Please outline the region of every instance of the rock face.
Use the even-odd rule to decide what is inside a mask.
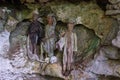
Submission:
[[[11,47],[18,43],[19,45],[19,43],[23,43],[24,44],[20,44],[22,45],[20,46],[25,45],[26,41],[27,37],[26,39],[26,34],[28,27],[30,23],[30,21],[26,20],[24,22],[24,20],[20,22],[16,25],[16,28],[12,31],[11,31],[9,39],[10,43],[10,45]],[[22,41],[22,42],[19,41],[23,40]]]
[[[4,27],[6,23],[8,16],[7,8],[5,6],[4,8],[0,8],[0,15],[1,13],[0,18],[0,31],[1,33],[4,29]]]
[[[82,24],[86,26],[87,28],[92,29],[95,31],[96,35],[98,35],[101,39],[102,41],[107,35],[107,33],[111,30],[109,30],[113,23],[112,24],[113,20],[108,17],[106,17],[105,18],[104,13],[95,2],[91,1],[92,2],[82,2],[77,5],[76,5],[69,3],[65,2],[57,4],[57,2],[55,3],[51,3],[50,6],[53,12],[56,13],[58,20],[60,20],[64,22],[68,22],[68,19],[73,18],[71,19],[75,19],[77,20],[77,24]],[[88,6],[84,6],[85,3]]]
[[[110,49],[106,49],[111,46],[107,46],[109,47],[102,47],[104,48],[100,49],[99,54],[93,61],[92,63],[91,61],[92,66],[88,67],[87,70],[96,74],[99,74],[108,76],[113,75],[114,76],[118,76],[119,78],[119,69],[120,65],[119,60],[117,61],[114,59],[120,59],[118,56],[119,56],[118,51],[117,53],[118,50],[113,47],[110,48],[114,48],[109,50]],[[116,52],[118,55],[115,57]],[[112,50],[112,52],[108,52],[111,50]],[[109,55],[110,54],[112,55]]]
[[[120,2],[120,0],[109,0],[110,3],[115,4]]]
[[[2,63],[3,65],[8,64],[13,71],[8,71],[9,68],[4,71],[0,70],[3,74],[0,73],[3,77],[2,78],[3,80],[6,74],[8,74],[8,76],[15,76],[14,80],[16,79],[16,75],[16,74],[20,73],[21,74],[17,76],[21,80],[40,80],[38,79],[45,80],[61,80],[65,78],[62,74],[62,67],[60,62],[53,64],[41,63],[36,61],[32,61],[28,59],[26,47],[26,38],[27,40],[26,32],[30,23],[30,20],[32,16],[32,11],[33,13],[34,9],[38,8],[40,15],[43,19],[43,21],[46,25],[46,21],[45,16],[50,12],[56,13],[55,14],[58,22],[55,31],[58,38],[58,36],[61,30],[66,30],[67,26],[68,20],[72,18],[72,19],[76,20],[76,24],[74,30],[74,32],[76,32],[78,39],[78,51],[76,55],[74,57],[76,62],[80,62],[82,56],[84,59],[83,63],[87,66],[83,66],[84,68],[79,67],[83,65],[82,64],[82,63],[78,63],[78,64],[75,68],[70,75],[70,79],[73,80],[99,80],[99,76],[103,75],[107,76],[111,76],[120,77],[120,61],[119,63],[120,57],[120,41],[119,12],[119,4],[120,4],[119,0],[110,0],[108,1],[112,4],[108,4],[106,7],[106,12],[105,12],[97,5],[96,1],[92,0],[88,2],[82,1],[80,3],[74,4],[68,1],[66,1],[62,0],[61,2],[57,2],[57,0],[56,0],[46,3],[46,2],[50,0],[40,0],[42,4],[43,5],[38,4],[34,4],[34,0],[27,0],[25,1],[30,2],[24,5],[28,8],[27,9],[19,10],[21,11],[15,10],[11,11],[11,14],[8,15],[9,11],[7,8],[7,10],[3,8],[0,9],[0,14],[4,15],[0,17],[0,32],[1,32],[5,29],[10,32],[10,36],[9,36],[7,36],[7,41],[9,44],[10,41],[10,50],[5,52],[5,53],[1,54],[0,52],[0,60],[2,60],[7,63]],[[60,52],[56,52],[58,58],[60,58],[59,61],[63,60],[62,59],[62,53]],[[6,55],[7,52],[8,52],[8,54],[13,56],[13,60],[9,60]],[[86,58],[88,60],[91,55],[95,57],[91,60],[89,61],[85,62]],[[5,40],[2,38],[3,34],[0,34],[0,39]],[[3,46],[1,44],[0,48],[4,50],[1,46]],[[6,50],[8,50],[8,47],[5,47]],[[3,14],[2,10],[6,12]],[[52,78],[47,76],[51,76],[55,78]],[[10,15],[14,13],[16,15]],[[42,75],[40,76],[36,75],[38,74]],[[23,2],[26,0],[21,0]],[[8,37],[9,37],[9,42],[8,41]],[[24,76],[22,75],[25,74]]]
[[[19,21],[14,18],[10,16],[9,16],[7,21],[6,26],[5,28],[10,32],[14,30],[16,26],[16,25],[18,22]]]
[[[2,30],[4,29],[2,20],[0,20],[0,32],[4,31]]]
[[[112,40],[112,44],[117,47],[120,48],[120,31],[119,31],[116,38]]]
[[[108,1],[112,4],[108,4],[106,8],[107,10],[106,11],[106,15],[109,15],[113,17],[118,19],[119,18],[120,18],[119,14],[120,10],[120,0],[110,0]]]
[[[44,72],[45,76],[46,75],[57,77],[64,78],[64,76],[62,74],[62,68],[60,64],[48,64],[50,65],[46,66],[46,68]],[[51,73],[52,73],[52,74],[51,75]]]
[[[103,46],[105,47],[101,47],[103,48],[101,49],[105,57],[107,57],[109,59],[115,59],[113,60],[118,59],[120,59],[119,50],[118,48],[111,46]]]
[[[26,79],[25,76],[27,77],[28,74],[37,73],[41,72],[38,70],[40,70],[39,67],[39,62],[33,62],[28,59],[27,54],[24,53],[26,52],[25,48],[20,48],[22,49],[18,50],[13,54],[14,58],[10,60],[7,58],[8,53],[10,45],[9,42],[9,37],[10,33],[7,31],[5,31],[1,33],[0,36],[1,41],[0,42],[0,62],[1,60],[0,66],[1,64],[0,69],[0,79],[3,80],[17,80],[15,79],[21,80]]]

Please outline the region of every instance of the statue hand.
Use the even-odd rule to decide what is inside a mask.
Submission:
[[[56,47],[59,51],[60,49],[60,47],[57,41],[56,46]]]
[[[64,37],[65,33],[64,30],[60,35],[60,37]]]
[[[56,43],[56,49],[60,48],[59,47],[58,43]]]

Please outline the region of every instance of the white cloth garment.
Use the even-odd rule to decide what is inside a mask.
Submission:
[[[73,63],[73,52],[76,51],[77,51],[77,38],[76,33],[73,33],[73,32],[70,34],[66,32],[65,36],[60,39],[60,41],[58,41],[58,44],[62,50],[62,47],[64,49],[63,54],[63,67],[67,69],[69,69],[70,68],[72,63]]]

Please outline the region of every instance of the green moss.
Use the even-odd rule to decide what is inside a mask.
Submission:
[[[66,2],[64,3],[62,2],[58,4],[51,4],[50,7],[55,14],[56,12],[57,18],[57,19],[67,23],[69,21],[67,20],[71,18],[74,19],[78,19],[76,18],[81,17],[81,21],[83,25],[84,25],[90,29],[93,29],[94,30],[96,35],[98,35],[101,39],[102,41],[105,38],[108,33],[109,30],[112,25],[111,26],[112,20],[104,15],[104,11],[102,11],[100,7],[96,4],[97,3],[93,1],[87,2],[81,1],[83,2],[81,2],[78,4],[74,4]]]
[[[85,49],[84,53],[83,51],[84,56],[83,57],[85,58],[93,54],[95,53],[93,52],[90,54],[91,51],[95,51],[98,47],[100,43],[100,37],[99,39],[96,35],[90,42],[90,44],[87,49]]]
[[[29,14],[33,11],[29,9],[22,9],[24,10],[17,11],[16,14],[18,20],[21,21],[24,19],[31,18],[33,16]]]

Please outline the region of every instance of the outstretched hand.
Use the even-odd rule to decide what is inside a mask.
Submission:
[[[60,37],[64,37],[65,33],[65,31],[63,31],[60,33]]]

